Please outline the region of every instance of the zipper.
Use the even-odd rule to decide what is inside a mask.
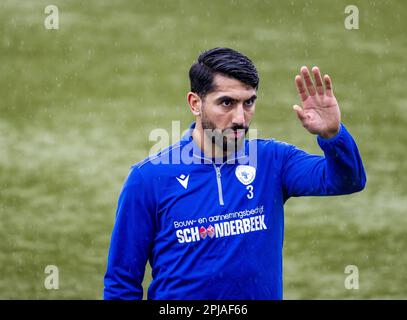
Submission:
[[[212,163],[216,171],[217,184],[218,190],[218,196],[220,205],[222,205],[223,207],[224,203],[222,189],[221,176],[221,172],[220,170],[223,165],[223,164],[219,167],[215,167],[217,166],[213,163]]]
[[[219,204],[223,206],[224,204],[222,187],[221,176],[221,170],[222,166],[232,160],[236,160],[238,159],[243,158],[246,156],[230,159],[223,163],[218,167],[217,167],[213,161],[207,158],[204,158],[200,156],[193,154],[194,157],[204,160],[210,160],[216,172],[216,176],[217,182],[218,192]]]

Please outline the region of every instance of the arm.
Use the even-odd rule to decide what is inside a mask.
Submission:
[[[154,236],[154,221],[153,216],[155,212],[155,207],[151,198],[152,193],[147,190],[147,186],[141,175],[138,168],[133,167],[120,195],[116,215],[116,219],[112,234],[108,260],[107,269],[104,280],[104,299],[142,299],[143,295],[142,283],[146,264],[149,257]]]
[[[361,158],[355,142],[343,124],[341,123],[339,133],[335,136],[326,140],[318,135],[317,141],[325,156],[311,155],[293,146],[289,145],[286,149],[282,170],[282,177],[284,194],[286,199],[292,196],[319,196],[348,194],[360,191],[364,188],[366,181],[366,176]]]
[[[318,135],[318,143],[324,153],[324,157],[309,154],[290,145],[285,153],[282,169],[282,178],[285,197],[309,195],[335,195],[346,194],[362,190],[366,182],[366,177],[362,162],[355,142],[344,126],[340,121],[340,112],[338,103],[333,93],[331,80],[328,74],[324,76],[325,89],[323,84],[319,69],[315,66],[312,70],[315,81],[315,86],[306,67],[301,67],[304,83],[300,75],[296,76],[295,81],[303,106],[294,105],[294,109],[303,126],[311,133]]]

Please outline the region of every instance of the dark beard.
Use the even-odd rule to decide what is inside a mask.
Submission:
[[[239,125],[233,126],[224,130],[216,128],[215,124],[206,117],[203,112],[201,120],[204,132],[213,144],[215,144],[219,147],[222,148],[223,152],[234,153],[241,148],[245,137],[247,133],[249,128],[244,126]],[[235,137],[232,139],[227,139],[227,135],[231,133],[237,132],[239,130],[244,130],[244,135],[240,138]]]

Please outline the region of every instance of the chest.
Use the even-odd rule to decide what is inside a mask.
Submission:
[[[159,214],[167,219],[181,221],[188,220],[195,221],[215,215],[229,213],[237,211],[255,209],[260,206],[271,207],[276,200],[281,197],[281,185],[278,174],[271,172],[266,168],[241,165],[229,165],[217,166],[209,164],[205,165],[189,166],[160,179],[158,186],[159,190],[160,203]]]

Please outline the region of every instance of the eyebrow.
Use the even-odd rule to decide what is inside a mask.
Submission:
[[[229,96],[225,96],[227,95],[219,97],[214,101],[217,103],[219,103],[225,100],[230,100],[234,102],[238,101],[238,99],[235,99]],[[244,101],[252,100],[256,100],[257,98],[257,97],[255,94],[253,95],[248,99]]]

